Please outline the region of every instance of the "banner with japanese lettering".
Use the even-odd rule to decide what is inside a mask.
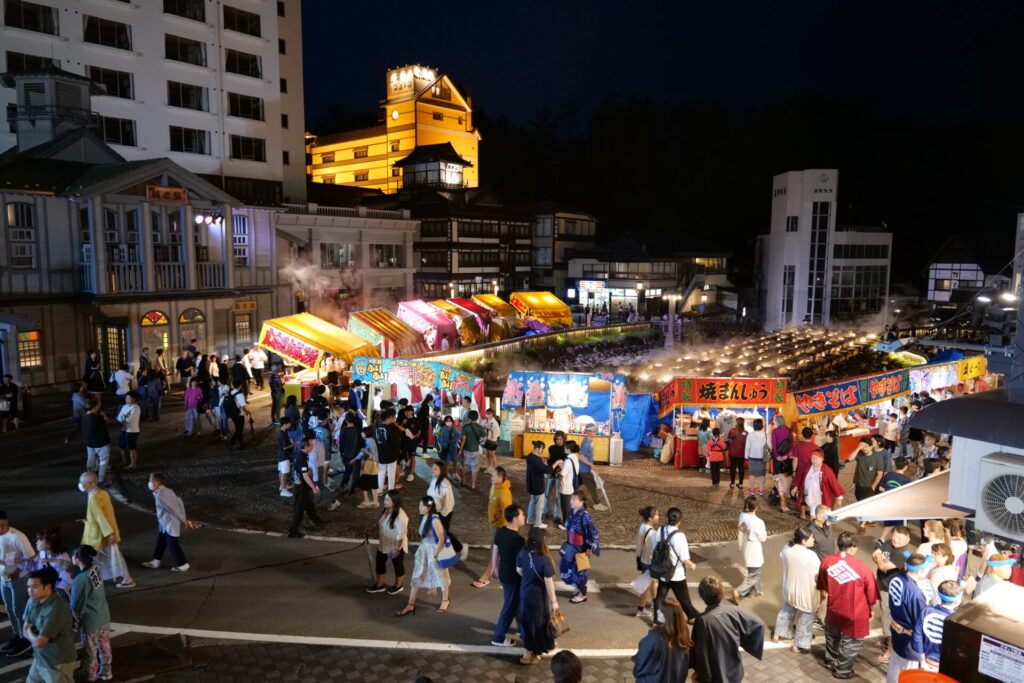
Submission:
[[[785,404],[788,380],[784,378],[675,378],[658,392],[660,415],[664,416],[675,408],[708,406],[729,407],[781,407]]]
[[[554,409],[573,408],[584,409],[590,404],[590,381],[592,377],[610,382],[610,406],[612,410],[624,409],[626,398],[625,376],[611,373],[599,373],[592,375],[577,373],[555,373],[520,371],[510,371],[502,396],[501,408],[508,409],[525,407],[529,409],[549,408]]]
[[[909,371],[905,369],[890,372],[853,378],[843,381],[792,392],[798,412],[801,417],[853,410],[861,406],[870,405],[910,393]]]
[[[971,379],[983,376],[988,372],[986,355],[977,355],[960,359],[957,366],[958,376],[958,380],[962,382]]]
[[[259,345],[273,352],[294,363],[316,370],[319,366],[324,354],[321,349],[305,341],[278,329],[265,324],[262,329]]]
[[[355,357],[352,369],[352,379],[368,382],[424,387],[443,390],[456,395],[467,396],[472,395],[475,376],[438,362],[400,359]]]

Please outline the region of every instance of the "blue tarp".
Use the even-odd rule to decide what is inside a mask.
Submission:
[[[592,417],[597,422],[606,422],[610,420],[610,392],[595,392],[588,392],[588,405],[584,408],[578,408],[573,411],[574,415],[579,416],[583,415]]]
[[[627,398],[626,410],[620,424],[621,434],[624,449],[630,451],[637,451],[643,443],[647,442],[648,435],[656,431],[658,423],[658,406],[654,397],[649,394],[629,394]]]
[[[945,363],[962,359],[965,355],[963,351],[959,349],[945,349],[934,356],[927,364],[930,365]]]

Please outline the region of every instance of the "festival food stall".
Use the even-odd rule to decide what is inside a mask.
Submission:
[[[376,346],[378,350],[377,355],[387,358],[421,354],[429,352],[421,334],[403,322],[385,308],[377,308],[365,311],[350,313],[348,321],[348,330]]]
[[[504,338],[511,338],[520,324],[517,309],[494,294],[479,294],[472,297],[472,301],[490,312],[492,324],[503,328]]]
[[[483,380],[463,371],[435,361],[370,357],[356,357],[352,365],[352,377],[369,385],[369,396],[373,397],[375,388],[387,386],[390,398],[407,397],[411,403],[419,403],[427,393],[440,398],[442,407],[458,404],[463,396],[470,398],[474,409],[481,410],[485,400]],[[368,400],[368,408],[372,407],[374,401]]]
[[[690,417],[685,415],[683,408],[708,407],[713,419],[719,412],[729,409],[734,411],[737,417],[744,418],[747,431],[752,429],[753,419],[764,419],[766,427],[775,410],[782,409],[786,402],[788,380],[784,378],[678,377],[672,379],[657,392],[660,418],[669,417],[674,444],[673,456],[676,468],[699,465],[696,430],[690,427]]]
[[[350,368],[355,356],[373,356],[378,354],[372,343],[309,313],[299,314],[268,320],[263,323],[258,343],[263,348],[306,370],[287,375],[284,379],[286,397],[293,394],[300,404],[309,398],[313,387],[321,383],[320,376],[324,369],[339,363]]]
[[[538,291],[540,292],[517,292],[510,294],[509,303],[518,311],[522,321],[522,326],[542,332],[546,332],[558,327],[572,327],[573,323],[570,308],[550,292]]]
[[[436,300],[430,303],[440,310],[453,321],[460,336],[461,344],[465,346],[472,345],[487,339],[480,329],[474,316],[445,300]]]
[[[502,336],[503,331],[500,327],[492,325],[492,315],[489,310],[475,303],[471,300],[466,298],[449,298],[448,302],[463,311],[473,316],[486,341],[499,341],[507,337]]]
[[[575,373],[511,371],[502,396],[501,409],[516,411],[525,410],[525,422],[523,434],[513,436],[513,453],[515,457],[523,457],[525,446],[536,439],[552,445],[555,431],[564,431],[567,440],[582,441],[587,426],[593,423],[594,461],[604,463],[621,461],[622,441],[617,432],[617,425],[626,406],[626,388],[624,376],[611,373],[586,374]]]
[[[839,430],[839,451],[841,459],[846,459],[857,447],[860,438],[878,432],[874,425],[858,425],[845,420],[835,421],[835,416],[844,414],[907,395],[911,390],[910,375],[914,370],[902,369],[883,373],[860,376],[800,390],[793,392],[785,412],[789,422],[807,422],[817,427],[820,434],[833,427]]]
[[[397,313],[397,317],[422,335],[427,347],[435,351],[452,349],[458,346],[458,334],[454,321],[438,308],[421,300],[411,300],[399,303]]]

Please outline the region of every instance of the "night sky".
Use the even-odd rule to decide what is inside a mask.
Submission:
[[[505,116],[521,138],[481,127],[484,181],[511,196],[525,191],[508,183],[530,172],[530,159],[511,159],[517,149],[527,146],[539,108],[573,106],[584,126],[573,129],[585,135],[587,119],[609,95],[646,98],[669,106],[707,100],[722,106],[735,121],[751,121],[736,137],[743,142],[730,158],[714,159],[714,142],[676,181],[675,188],[702,173],[694,164],[721,165],[721,179],[708,177],[662,230],[701,231],[724,203],[740,202],[723,233],[749,249],[754,233],[767,231],[771,174],[795,168],[840,168],[840,218],[886,222],[895,235],[894,276],[917,281],[930,254],[950,233],[969,233],[1004,262],[1010,258],[1015,213],[1024,209],[1024,91],[1019,74],[1024,63],[1024,2],[810,1],[562,1],[446,3],[303,0],[306,128],[317,133],[317,124],[333,104],[350,113],[377,112],[386,69],[415,62],[433,67],[472,87],[475,106],[491,121]],[[630,229],[626,209],[618,213],[606,189],[587,196],[587,179],[565,199],[596,209],[605,229]],[[840,105],[813,109],[806,120],[788,117],[786,106],[803,98],[822,98]],[[640,193],[619,203],[655,204],[640,170],[632,180]],[[524,192],[537,199],[552,185],[544,179]],[[576,145],[577,162],[586,157]]]

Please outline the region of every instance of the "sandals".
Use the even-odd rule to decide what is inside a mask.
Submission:
[[[482,588],[487,586],[491,582],[488,580],[482,580],[478,579],[478,580],[473,581],[471,585],[475,588]]]
[[[396,617],[403,617],[411,614],[415,614],[416,608],[415,604],[407,604],[402,610],[396,613]]]
[[[450,599],[441,601],[441,605],[443,606],[439,606],[436,611],[439,614],[443,614],[447,612],[450,605]]]
[[[575,596],[571,598],[570,597],[569,602],[575,604],[579,604],[587,601],[587,596]]]
[[[524,654],[519,661],[521,664],[528,665],[538,664],[541,660],[541,656],[537,655]]]

